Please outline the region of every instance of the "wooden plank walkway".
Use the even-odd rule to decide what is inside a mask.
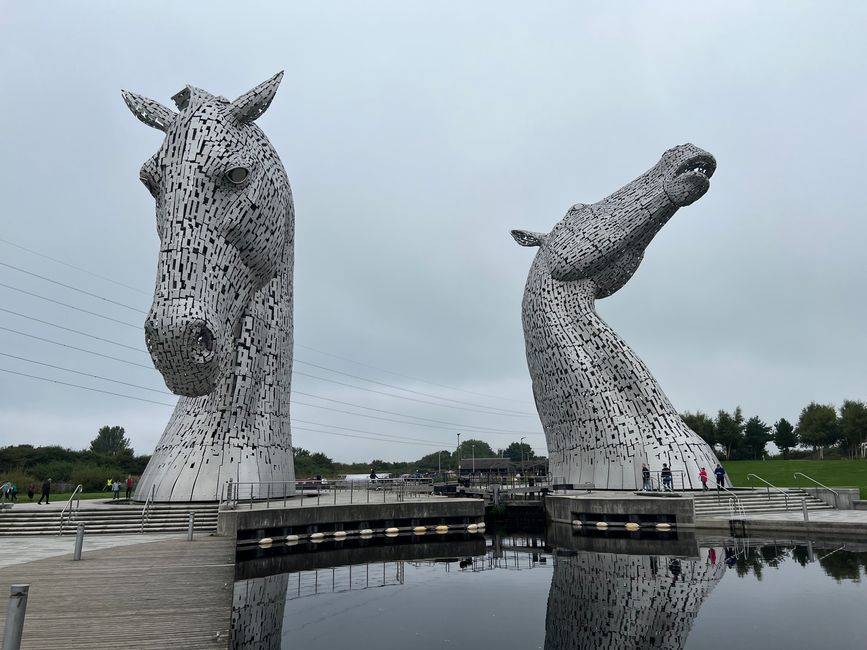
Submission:
[[[21,648],[30,649],[61,648],[65,649],[136,648],[228,648],[234,576],[235,539],[225,537],[209,537],[202,535],[191,542],[178,538],[85,552],[81,561],[72,561],[72,554],[15,565],[0,570],[0,640],[2,636],[10,584],[31,584]]]

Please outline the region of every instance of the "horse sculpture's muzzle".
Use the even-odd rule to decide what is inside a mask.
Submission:
[[[174,393],[191,397],[203,396],[213,392],[220,374],[220,343],[223,338],[214,318],[193,299],[154,301],[145,325],[146,342],[154,363],[163,376],[168,388]]]

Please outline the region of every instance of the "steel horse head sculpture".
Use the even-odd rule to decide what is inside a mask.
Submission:
[[[523,322],[527,357],[538,412],[546,435],[552,474],[565,483],[592,483],[599,487],[633,489],[643,488],[642,465],[647,464],[655,488],[664,464],[674,471],[674,486],[696,487],[701,466],[711,474],[717,460],[711,448],[684,423],[643,362],[595,312],[594,301],[616,293],[635,273],[651,240],[680,207],[689,205],[707,193],[716,164],[712,155],[688,143],[668,150],[655,166],[613,194],[592,205],[575,204],[549,234],[515,230],[511,233],[520,245],[539,247],[528,277],[523,302]]]
[[[160,246],[155,295],[145,323],[146,345],[168,388],[181,397],[136,491],[136,500],[144,500],[153,494],[156,501],[211,501],[219,499],[227,481],[259,484],[247,490],[294,494],[294,471],[289,420],[289,404],[292,357],[292,294],[294,211],[289,181],[276,152],[255,121],[268,109],[282,78],[282,72],[231,102],[189,85],[173,97],[178,112],[137,94],[122,92],[126,104],[140,121],[165,133],[163,145],[141,168],[140,178],[156,202],[156,220]]]

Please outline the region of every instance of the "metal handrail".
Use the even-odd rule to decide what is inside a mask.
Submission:
[[[75,489],[62,510],[60,516],[59,530],[58,535],[62,535],[65,524],[65,518],[68,511],[70,520],[77,516],[78,511],[80,508],[80,495],[83,491],[83,485],[79,484]],[[73,499],[75,499],[75,507],[72,506]]]
[[[772,488],[778,492],[783,494],[785,502],[785,508],[788,512],[788,496],[787,492],[772,484],[758,475],[752,473],[748,473],[746,478],[749,482],[751,476],[765,483],[768,487],[768,495],[770,499],[770,489]]]
[[[149,521],[150,513],[150,509],[153,504],[155,496],[155,485],[152,485],[151,492],[147,498],[143,507],[142,511],[142,515],[140,529],[140,534],[144,534],[144,528],[147,521]]]
[[[835,508],[838,508],[838,501],[839,493],[835,490],[831,488],[800,472],[795,472],[792,478],[795,478],[799,475],[809,480],[823,488],[830,491],[835,495]]]
[[[228,480],[221,491],[220,509],[231,509],[237,507],[242,500],[252,509],[255,502],[263,503],[267,509],[272,501],[282,501],[285,508],[287,500],[293,498],[286,486],[293,485],[300,507],[306,504],[319,505],[322,501],[322,493],[326,493],[325,499],[337,505],[339,491],[348,494],[350,503],[371,501],[371,492],[381,492],[384,503],[388,494],[393,494],[398,501],[402,501],[417,488],[415,492],[431,495],[433,484],[431,479],[391,479],[370,479],[315,482],[299,480],[284,481],[232,482],[230,489]],[[316,491],[313,495],[305,494],[305,489]],[[272,485],[277,489],[273,492]]]
[[[742,504],[740,502],[736,497],[729,497],[729,507],[730,515],[733,519],[737,513],[738,514],[745,518],[745,511]]]
[[[745,511],[741,502],[738,496],[734,492],[723,486],[717,486],[717,491],[721,490],[730,495],[730,498],[734,499],[736,506],[739,512],[743,515],[745,515]],[[716,496],[719,498],[719,495]]]

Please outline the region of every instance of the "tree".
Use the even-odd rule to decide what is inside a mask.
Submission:
[[[463,466],[467,466],[467,462],[474,456],[476,458],[491,458],[496,455],[489,444],[483,441],[474,439],[469,439],[461,442],[459,449],[459,455],[460,461]]]
[[[856,452],[867,438],[867,404],[861,401],[845,400],[840,410],[839,431],[841,443],[847,448],[850,457],[854,457]]]
[[[713,419],[707,415],[699,411],[694,414],[687,412],[683,413],[680,417],[688,427],[703,439],[706,443],[712,447],[716,444],[716,428]]]
[[[782,452],[784,459],[788,458],[789,450],[797,446],[799,442],[794,426],[784,418],[782,418],[774,424],[773,442]]]
[[[503,451],[503,455],[515,463],[519,463],[523,460],[531,460],[535,458],[535,454],[528,443],[513,442]]]
[[[823,447],[835,444],[839,438],[839,425],[835,407],[830,404],[823,405],[812,402],[803,409],[800,415],[796,431],[801,442],[812,447],[814,451],[818,450],[818,458],[823,459]]]
[[[443,450],[442,451],[434,452],[423,457],[414,463],[417,468],[431,471],[449,467],[452,457],[451,451]]]
[[[129,441],[125,436],[125,431],[123,427],[117,426],[103,426],[99,430],[95,439],[90,442],[90,451],[105,456],[112,458],[127,457],[131,458],[133,453]]]
[[[739,405],[732,415],[723,410],[719,411],[715,422],[716,440],[724,448],[726,459],[732,459],[733,455],[743,446],[743,439],[744,423],[742,411]]]
[[[753,458],[757,458],[760,454],[763,455],[767,444],[773,437],[771,434],[771,428],[757,416],[753,416],[747,422],[744,428],[744,445],[752,454]]]

